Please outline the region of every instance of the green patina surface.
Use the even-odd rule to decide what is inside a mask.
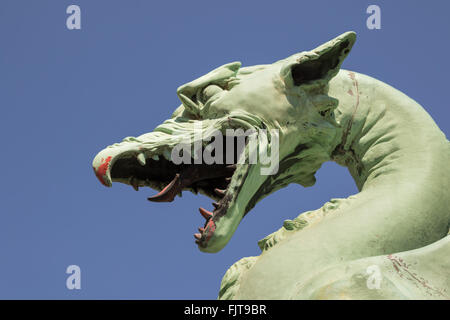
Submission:
[[[280,229],[259,242],[261,256],[241,259],[229,269],[222,280],[219,298],[226,299],[448,299],[450,295],[450,216],[449,177],[450,145],[445,136],[421,106],[404,94],[384,83],[362,74],[339,69],[357,38],[353,32],[347,32],[313,50],[299,53],[269,65],[243,67],[237,62],[227,64],[179,88],[177,92],[182,104],[170,118],[151,132],[135,138],[130,137],[101,151],[93,161],[94,171],[102,183],[110,187],[113,181],[130,184],[135,187],[148,186],[160,190],[173,178],[157,176],[149,169],[141,174],[136,163],[144,167],[159,164],[164,157],[170,163],[170,151],[187,136],[195,141],[194,127],[200,126],[204,136],[211,136],[215,129],[223,131],[228,128],[263,128],[279,130],[279,169],[276,175],[260,175],[261,164],[238,164],[223,195],[217,196],[207,187],[184,186],[184,190],[198,191],[218,200],[218,206],[207,219],[198,241],[199,249],[206,252],[217,252],[227,244],[243,217],[256,203],[269,194],[291,183],[297,183],[306,187],[315,184],[314,174],[325,161],[334,161],[348,168],[360,192],[346,199],[333,199],[318,210],[302,213],[297,219],[285,221]],[[367,268],[376,265],[382,278],[379,288],[373,290],[367,285],[370,275]]]

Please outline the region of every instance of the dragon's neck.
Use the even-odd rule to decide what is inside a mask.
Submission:
[[[335,118],[340,127],[333,142],[330,147],[331,159],[348,168],[355,181],[360,192],[347,199],[334,199],[319,209],[299,216],[259,242],[261,249],[265,252],[284,239],[299,236],[304,238],[309,231],[314,238],[314,229],[320,228],[333,230],[328,233],[330,240],[329,248],[343,246],[337,239],[341,234],[338,227],[332,227],[327,217],[340,217],[332,222],[338,225],[339,221],[347,227],[356,225],[364,231],[347,233],[343,242],[348,242],[350,237],[359,242],[367,241],[378,245],[365,246],[364,251],[351,253],[357,256],[372,255],[395,252],[419,247],[441,238],[448,233],[450,218],[450,199],[447,195],[450,185],[450,173],[447,168],[450,158],[450,145],[445,136],[421,106],[399,91],[373,78],[342,69],[330,83],[328,95],[339,99],[339,105],[335,112]],[[394,230],[404,232],[400,237],[389,236]],[[422,237],[409,237],[415,232],[422,232]],[[333,236],[334,231],[340,235]],[[385,240],[377,240],[383,236]]]
[[[328,95],[339,100],[339,105],[335,111],[335,118],[340,127],[333,142],[329,147],[332,160],[348,168],[360,192],[346,199],[334,199],[319,209],[302,214],[259,242],[260,248],[265,252],[284,239],[295,237],[306,237],[306,233],[311,232],[312,238],[319,227],[327,231],[331,242],[327,248],[346,246],[338,241],[337,237],[345,234],[345,243],[351,238],[360,242],[366,241],[376,245],[365,246],[362,252],[353,251],[352,256],[366,256],[397,252],[422,246],[439,239],[447,234],[450,226],[450,197],[446,195],[450,189],[450,173],[447,166],[450,161],[450,145],[445,136],[421,106],[399,91],[382,82],[367,76],[353,72],[342,70],[330,83]],[[329,216],[337,226],[341,222],[346,228],[358,225],[360,232],[341,233],[339,227],[332,227]],[[412,237],[414,232],[422,233],[421,237]],[[395,229],[398,236],[392,236]],[[339,235],[333,236],[336,231]]]
[[[448,142],[443,134],[431,118],[420,105],[399,91],[373,78],[353,72],[342,70],[330,84],[329,95],[337,97],[340,102],[338,108],[335,112],[337,122],[342,126],[332,157],[338,164],[347,166],[360,191],[379,185],[392,184],[393,178],[399,183],[403,182],[409,184],[414,183],[423,184],[436,177],[435,174],[441,174],[441,167],[448,158]],[[440,188],[441,184],[429,184]]]

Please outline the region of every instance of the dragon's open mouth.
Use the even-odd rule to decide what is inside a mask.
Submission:
[[[247,167],[238,164],[238,159],[243,150],[239,151],[235,148],[233,152],[233,161],[225,161],[225,155],[221,163],[206,164],[204,163],[196,164],[195,160],[191,158],[191,164],[182,163],[176,164],[170,160],[170,152],[165,152],[161,154],[148,154],[132,152],[126,152],[102,160],[104,166],[100,165],[95,171],[96,175],[103,184],[108,185],[112,182],[119,182],[128,184],[138,191],[140,187],[150,187],[161,192],[147,199],[154,202],[172,202],[177,195],[181,196],[182,191],[190,191],[196,194],[199,192],[213,199],[213,210],[209,211],[203,208],[198,209],[206,221],[203,227],[198,228],[199,232],[194,234],[195,241],[201,248],[205,248],[216,230],[216,224],[219,219],[227,214],[231,200],[235,198],[243,182],[242,171],[246,171]],[[224,147],[223,154],[227,154]],[[239,179],[232,179],[237,175]],[[106,184],[105,179],[111,181]],[[105,175],[107,170],[109,176]]]

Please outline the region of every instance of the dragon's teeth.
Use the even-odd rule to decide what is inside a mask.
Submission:
[[[214,191],[215,193],[221,197],[224,197],[226,193],[226,190],[224,189],[215,188]]]
[[[143,153],[139,153],[137,156],[137,159],[139,163],[143,166],[145,166],[146,162],[146,161],[145,157]]]
[[[153,160],[158,161],[159,160],[159,156],[157,155],[153,155],[152,158]]]
[[[214,214],[209,211],[201,207],[200,206],[199,211],[204,218],[207,219],[211,218],[213,215]]]

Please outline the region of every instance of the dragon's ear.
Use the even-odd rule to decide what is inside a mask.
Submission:
[[[299,53],[286,59],[280,73],[285,82],[289,86],[294,86],[318,84],[327,82],[337,74],[343,61],[347,56],[356,40],[356,34],[353,32],[347,32],[324,44],[311,51]]]
[[[209,85],[213,84],[223,89],[229,89],[232,82],[241,66],[241,62],[233,62],[221,66],[217,68],[197,79],[181,86],[177,90],[177,94],[186,110],[195,116],[200,116],[203,105],[198,98],[204,88]]]

